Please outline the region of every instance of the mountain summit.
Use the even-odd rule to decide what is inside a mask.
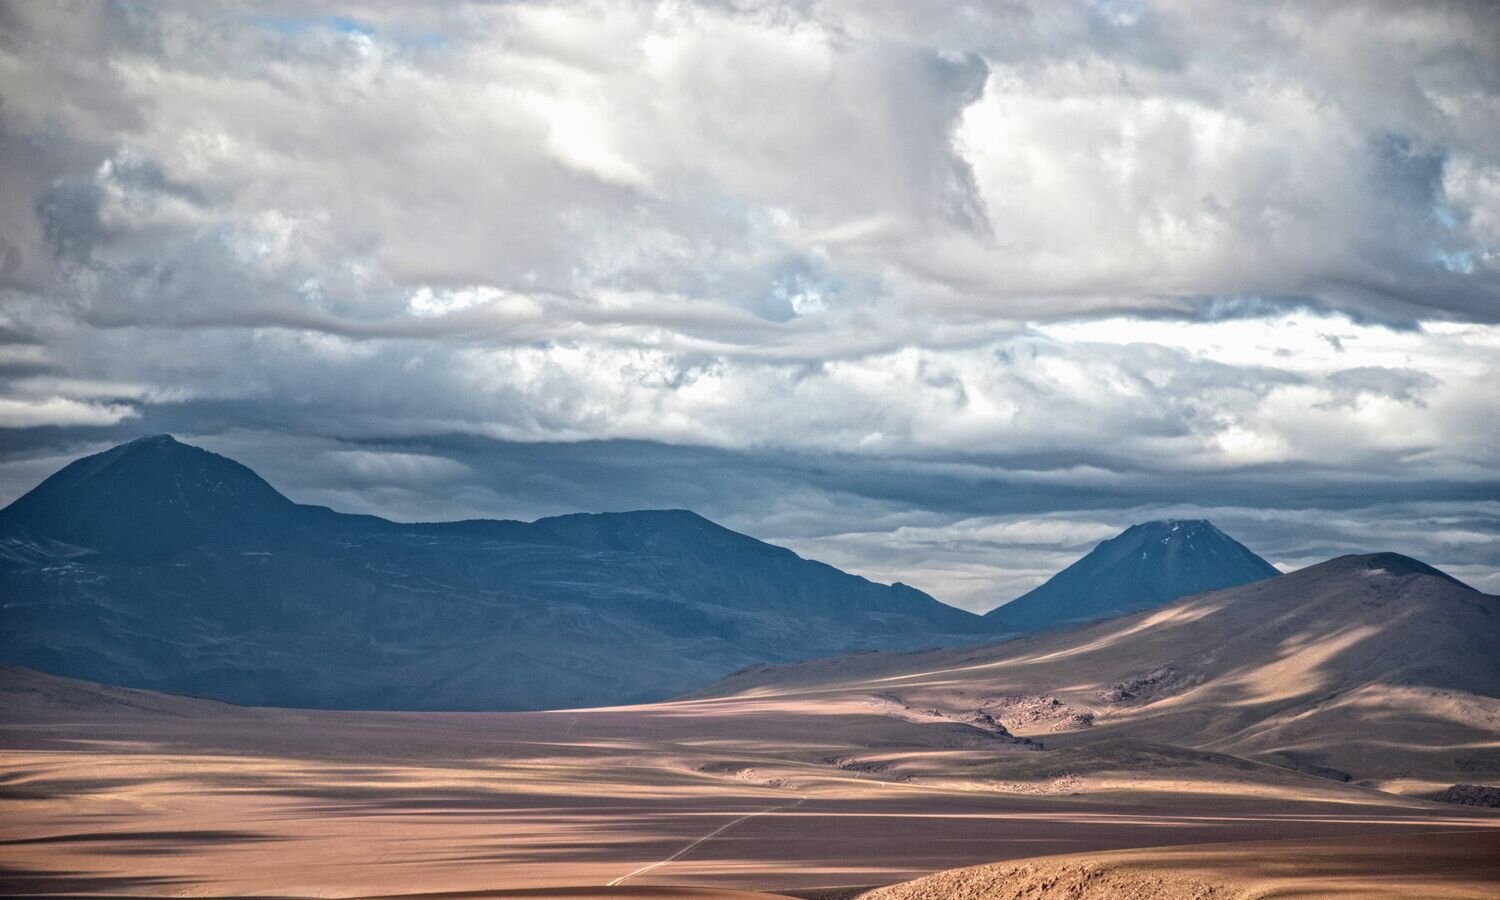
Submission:
[[[1012,631],[1039,631],[1135,612],[1200,592],[1237,586],[1281,574],[1272,565],[1204,519],[1153,521],[1134,525],[1117,536],[1099,544],[1094,550],[1031,592],[986,614]]]
[[[0,521],[114,558],[140,560],[159,558],[192,546],[262,540],[288,528],[301,509],[248,468],[229,458],[183,443],[166,434],[136,440],[72,462],[0,512]]]

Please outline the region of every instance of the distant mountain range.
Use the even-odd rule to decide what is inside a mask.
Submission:
[[[403,524],[293,503],[244,465],[159,435],[72,462],[0,513],[0,660],[74,677],[259,705],[384,709],[527,709],[624,703],[664,698],[698,687],[750,663],[791,661],[858,650],[949,646],[992,639],[1001,626],[906,586],[877,584],[735,532],[683,510],[568,515],[531,522],[481,520],[430,524]]]
[[[746,665],[795,661],[855,651],[968,645],[1147,608],[1189,594],[1276,575],[1270,565],[1205,521],[1154,522],[1131,527],[1029,594],[982,617],[951,607],[910,586],[877,584],[727,529],[683,509],[567,515],[530,522],[492,520],[407,524],[294,503],[242,464],[163,435],[133,441],[67,465],[0,513],[0,661],[113,684],[193,694],[245,704],[368,709],[534,709],[650,701],[693,690]]]
[[[1281,574],[1275,567],[1205,520],[1166,520],[1139,524],[1100,544],[1087,555],[1030,592],[986,614],[1007,631],[1034,632],[1136,612],[1200,592],[1238,586]]]

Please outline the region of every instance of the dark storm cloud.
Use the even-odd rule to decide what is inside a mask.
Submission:
[[[581,510],[690,508],[737,529],[875,577],[910,582],[948,601],[983,610],[1018,595],[1128,524],[1152,518],[1208,516],[1272,561],[1291,568],[1346,553],[1394,549],[1436,561],[1478,586],[1495,591],[1493,536],[1500,532],[1500,482],[1425,480],[1377,483],[1307,466],[1279,466],[1186,482],[1173,471],[1108,471],[1098,456],[978,457],[939,460],[760,452],[630,441],[515,443],[461,435],[349,440],[317,436],[310,421],[279,432],[285,422],[257,422],[264,409],[230,407],[162,409],[134,426],[102,432],[32,429],[28,440],[0,457],[0,488],[6,497],[19,493],[78,451],[151,431],[170,430],[250,464],[296,500],[406,520],[436,520],[478,517],[532,518]],[[187,428],[224,429],[195,437]]]

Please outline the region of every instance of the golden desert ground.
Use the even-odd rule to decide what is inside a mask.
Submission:
[[[984,647],[910,654],[863,654],[787,667],[750,669],[693,698],[636,707],[515,713],[396,713],[254,709],[5,670],[0,881],[9,894],[340,897],[405,895],[734,897],[745,894],[876,898],[1125,897],[1492,897],[1500,895],[1500,811],[1431,800],[1455,782],[1493,783],[1500,772],[1500,711],[1493,660],[1453,641],[1484,641],[1495,598],[1365,562],[1357,572],[1318,568],[1082,628]]]

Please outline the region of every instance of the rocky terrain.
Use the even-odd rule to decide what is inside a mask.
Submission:
[[[1490,808],[1500,808],[1500,786],[1465,784],[1457,784],[1437,794],[1432,798],[1438,802]]]
[[[954,870],[861,894],[861,900],[1167,900],[1264,900],[1273,896],[1338,900],[1349,897],[1419,900],[1493,897],[1500,880],[1500,845],[1493,834],[1472,832],[1436,835],[1391,836],[1359,840],[1269,841],[1253,845],[1217,845],[1054,857]]]
[[[1025,730],[1029,733],[1048,731],[1075,731],[1093,726],[1094,712],[1082,710],[1055,696],[1047,695],[1027,695],[1029,696],[981,697],[979,701],[981,710],[991,715],[1013,730]]]

